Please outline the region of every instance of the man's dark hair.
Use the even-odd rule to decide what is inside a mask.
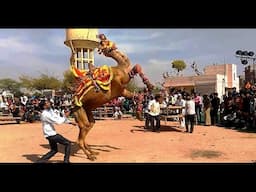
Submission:
[[[46,102],[46,101],[50,102],[50,99],[49,98],[41,100],[39,104],[40,110],[44,110],[44,106]]]
[[[156,101],[158,99],[162,96],[160,95],[156,95],[155,98]]]
[[[190,100],[191,98],[191,96],[188,92],[186,95],[186,100]]]
[[[44,106],[46,102],[46,100],[44,99],[42,100],[41,100],[39,104],[40,110],[44,110]]]

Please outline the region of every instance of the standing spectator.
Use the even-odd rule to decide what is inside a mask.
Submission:
[[[144,106],[144,111],[145,125],[145,129],[149,129],[150,120],[150,116],[148,112],[149,112],[148,108],[149,102],[150,102],[154,99],[152,95],[150,95],[148,99],[147,98]]]
[[[129,112],[130,110],[130,100],[126,98],[125,98],[123,102],[123,109],[126,111],[124,112]]]
[[[25,106],[26,106],[27,100],[28,102],[28,97],[24,95],[23,97],[20,97],[22,105]]]
[[[232,113],[234,109],[234,98],[232,97],[232,93],[230,92],[228,92],[228,96],[224,98],[224,115],[227,115]]]
[[[251,103],[250,105],[251,99],[251,97],[249,92],[246,92],[246,94],[244,98],[243,99],[243,110],[242,108],[243,115],[245,122],[245,127],[244,125],[243,129],[247,129],[249,126],[249,121],[250,117],[251,113],[250,115],[251,109],[250,111],[251,107]]]
[[[190,95],[187,95],[185,106],[185,118],[186,132],[193,133],[195,120],[195,116],[196,112],[195,111],[195,103],[193,99],[192,99]],[[190,127],[190,131],[189,128],[189,126]],[[190,123],[190,126],[189,125]]]
[[[143,106],[144,94],[140,91],[139,91],[137,96],[135,97],[136,109],[136,118],[141,121],[143,120],[142,118]]]
[[[186,127],[185,126],[185,106],[186,101],[184,100],[182,95],[179,94],[179,95],[175,104],[176,106],[180,106],[184,107],[184,109],[182,109],[182,113],[183,117],[179,118],[180,126],[182,128]]]
[[[1,110],[3,113],[7,111],[8,109],[8,102],[7,104],[6,100],[4,96],[1,96],[1,100],[0,105]]]
[[[152,131],[155,132],[157,131],[159,134],[160,130],[160,101],[161,97],[160,95],[156,95],[154,99],[149,102],[148,108],[149,112],[148,112],[150,119],[150,123],[152,127]]]
[[[194,99],[195,105],[196,119],[197,123],[201,123],[202,122],[201,119],[202,103],[202,98],[201,98],[200,94],[195,93],[195,95]]]
[[[211,124],[211,119],[210,115],[211,103],[209,98],[208,95],[204,95],[203,98],[204,112],[205,124],[206,126],[210,126]]]
[[[218,93],[214,93],[213,95],[213,99],[211,101],[211,124],[214,125],[217,123],[219,123],[218,118],[218,112],[220,105],[220,99],[218,97]]]

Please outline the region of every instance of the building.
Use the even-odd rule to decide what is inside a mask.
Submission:
[[[250,84],[255,84],[256,82],[256,74],[255,76],[256,68],[256,64],[254,63],[255,64],[251,64],[245,67],[245,83],[248,82],[252,83]]]
[[[245,79],[245,75],[243,74],[244,75],[239,75],[239,85],[240,89],[245,86],[246,83]]]
[[[236,88],[236,90],[239,90],[239,79],[237,75],[237,66],[234,64],[222,64],[220,65],[212,65],[205,67],[204,72],[202,75],[196,76],[189,76],[169,77],[165,78],[164,81],[163,86],[166,88],[173,88],[182,89],[188,92],[192,92],[194,91],[202,94],[210,94],[216,92],[218,93],[219,97],[220,97],[225,94],[229,90],[233,88]]]
[[[99,43],[98,34],[98,29],[89,29],[81,28],[83,29],[76,28],[74,29],[66,29],[66,39],[64,43],[67,46],[71,49],[71,52],[75,54],[75,67],[81,70],[85,70],[89,67],[87,67],[90,62],[93,66],[94,64],[94,50],[98,47]]]

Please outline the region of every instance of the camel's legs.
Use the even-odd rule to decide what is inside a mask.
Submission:
[[[149,91],[153,90],[154,86],[149,82],[149,80],[142,71],[142,69],[140,65],[138,64],[136,64],[129,73],[130,78],[133,78],[136,74],[140,74],[139,75],[141,78],[143,82],[147,87]]]
[[[95,121],[93,117],[93,113],[92,112],[88,110],[87,112],[86,110],[88,120],[90,125],[90,126],[87,132],[88,133],[90,129],[94,126],[95,122]],[[98,155],[99,153],[100,152],[92,151],[92,150],[85,141],[84,139],[84,145],[91,154],[92,155]]]
[[[89,160],[95,160],[96,158],[90,151],[90,150],[88,146],[89,145],[85,145],[85,140],[86,136],[91,128],[91,125],[89,121],[86,113],[84,109],[82,107],[78,109],[74,112],[74,113],[76,120],[76,121],[78,124],[80,130],[77,143],[78,143],[79,146],[87,156]],[[88,151],[90,152],[87,152]]]

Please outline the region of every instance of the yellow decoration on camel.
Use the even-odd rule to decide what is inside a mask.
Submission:
[[[73,65],[72,66],[71,64],[70,69],[74,76],[79,78],[80,77],[81,78],[85,76],[86,76],[87,71],[85,70],[80,70]]]
[[[105,65],[101,66],[100,68],[96,68],[94,72],[93,73],[93,79],[95,79],[97,84],[104,90],[106,91],[110,90],[110,84],[113,78],[113,74],[112,70],[109,66]]]

